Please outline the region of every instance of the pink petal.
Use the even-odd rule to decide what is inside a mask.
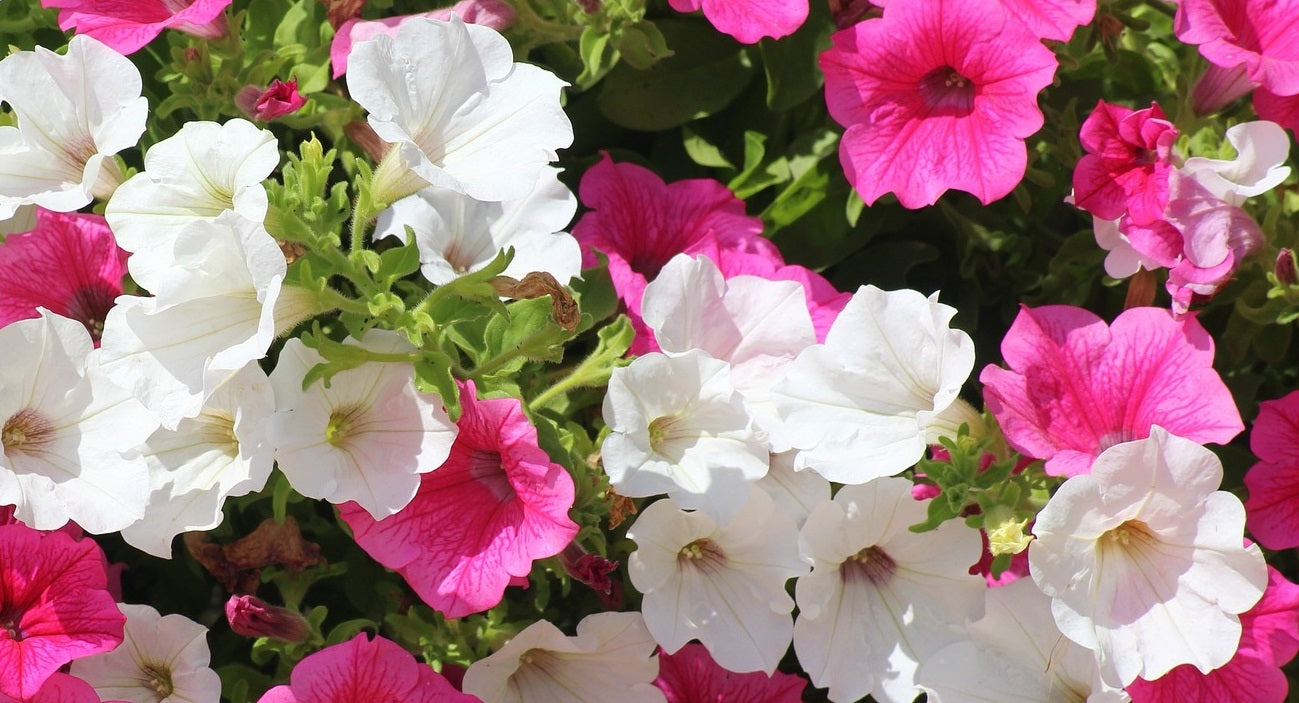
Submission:
[[[459,692],[445,679],[428,666],[417,662],[411,654],[392,641],[377,636],[372,639],[364,632],[349,641],[323,649],[303,659],[292,671],[290,687],[279,686],[267,692],[257,703],[352,703],[356,701],[401,701],[405,703],[469,703],[477,698]]]
[[[807,18],[809,9],[807,0],[669,0],[673,9],[682,12],[690,12],[702,7],[703,14],[716,29],[733,37],[741,43],[752,44],[764,37],[779,38],[791,34],[799,28]]]
[[[1030,31],[1040,38],[1067,42],[1072,36],[1078,26],[1090,23],[1096,11],[1096,0],[1001,0],[1009,15],[1024,23]]]
[[[1253,101],[1254,107],[1259,117],[1279,124],[1293,133],[1299,130],[1299,95],[1285,96],[1276,94],[1262,88],[1254,90]]]
[[[760,672],[740,674],[728,671],[715,662],[704,645],[692,641],[673,654],[659,652],[659,676],[654,683],[665,695],[667,703],[697,703],[719,701],[727,703],[799,703],[808,681],[799,676],[778,672],[770,676]]]
[[[1285,463],[1299,465],[1299,391],[1294,391],[1279,399],[1262,402],[1251,432],[1250,441],[1250,450],[1264,462]]]

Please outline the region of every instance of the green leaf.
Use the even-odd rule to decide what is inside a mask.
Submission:
[[[806,101],[813,96],[819,94],[824,78],[816,58],[831,45],[830,35],[836,30],[827,3],[812,2],[808,19],[795,33],[779,40],[765,38],[759,44],[767,85],[766,103],[774,112],[787,110]]]
[[[624,29],[617,38],[615,44],[624,61],[638,70],[646,70],[662,59],[672,55],[673,51],[669,49],[664,35],[654,23],[642,20]]]
[[[723,155],[719,147],[707,141],[688,126],[682,128],[683,136],[683,144],[687,153],[694,162],[702,166],[713,168],[723,168],[735,170],[735,168]]]
[[[422,393],[435,393],[441,398],[449,416],[453,422],[459,419],[461,410],[459,402],[459,390],[452,369],[452,359],[443,352],[426,350],[423,359],[415,363],[414,367],[416,388]]]

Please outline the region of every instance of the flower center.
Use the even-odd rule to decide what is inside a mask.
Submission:
[[[919,85],[919,92],[926,105],[933,113],[957,116],[965,116],[972,112],[977,91],[974,82],[949,66],[942,66],[931,71],[921,78]]]
[[[143,685],[157,695],[157,700],[161,701],[171,695],[175,691],[170,669],[164,665],[152,663],[143,663],[140,670],[144,676]]]
[[[857,553],[847,558],[841,566],[841,578],[846,583],[854,583],[865,582],[875,586],[881,585],[889,581],[897,569],[897,563],[883,550],[877,546],[870,546],[864,548]]]
[[[94,341],[98,343],[102,335],[105,320],[108,312],[112,307],[118,292],[106,283],[96,283],[76,289],[66,306],[66,316],[84,323]]]
[[[470,477],[487,489],[498,502],[503,502],[514,499],[517,495],[503,467],[502,458],[498,452],[480,448],[470,449],[468,460]]]
[[[325,440],[334,447],[342,447],[355,432],[363,414],[361,406],[355,405],[336,409],[331,413],[325,431]]]
[[[0,429],[0,448],[5,452],[15,451],[30,454],[36,452],[53,439],[54,429],[51,423],[33,408],[25,408],[9,418]]]
[[[1143,522],[1138,520],[1129,520],[1103,534],[1101,538],[1103,545],[1115,547],[1126,552],[1141,548],[1159,541],[1151,529]]]
[[[649,423],[648,430],[650,448],[655,452],[661,455],[667,454],[665,445],[670,441],[684,437],[690,434],[684,425],[682,417],[678,414],[659,416]]]
[[[726,558],[724,553],[716,542],[708,538],[701,538],[687,544],[678,551],[678,567],[687,566],[710,574],[718,571],[726,565]]]

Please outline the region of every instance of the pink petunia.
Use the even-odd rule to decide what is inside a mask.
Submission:
[[[712,657],[705,646],[696,642],[690,642],[673,654],[659,652],[659,675],[654,684],[664,693],[667,703],[711,703],[722,701],[729,703],[799,703],[808,682],[800,676],[780,672],[770,675],[761,672],[735,673],[722,668]]]
[[[1260,459],[1246,474],[1244,480],[1249,492],[1249,498],[1246,502],[1247,526],[1258,542],[1269,549],[1285,549],[1299,546],[1299,391],[1295,391],[1279,399],[1262,402],[1250,436],[1251,451]]]
[[[55,313],[81,322],[89,331],[97,347],[106,315],[116,297],[121,295],[128,254],[119,248],[109,227],[102,216],[74,213],[64,214],[38,209],[36,229],[26,233],[11,235],[0,244],[0,328],[18,320],[38,317],[37,307],[44,307]]]
[[[273,687],[259,699],[257,703],[370,703],[376,701],[400,701],[404,703],[471,703],[479,699],[458,691],[444,678],[427,665],[417,662],[411,654],[395,643],[382,637],[360,633],[350,640],[321,650],[307,657],[297,664],[290,675],[290,684]]]
[[[1175,318],[1169,311],[1152,308],[1127,309],[1109,325],[1092,313],[1072,306],[1023,307],[1003,340],[1000,350],[1009,369],[988,365],[980,374],[986,404],[999,422],[1011,447],[1028,456],[1045,459],[1048,475],[1069,476],[1088,473],[1096,455],[1115,444],[1149,437],[1151,425],[1159,424],[1173,434],[1201,443],[1227,443],[1244,428],[1229,390],[1213,368],[1214,341],[1193,317]]]
[[[1002,0],[1003,7],[1010,16],[1024,23],[1039,38],[1068,42],[1077,27],[1091,22],[1096,10],[1096,0]]]
[[[522,411],[520,400],[510,398],[478,400],[472,381],[462,386],[459,432],[446,463],[422,476],[418,493],[403,510],[378,522],[354,501],[341,505],[340,514],[352,529],[357,543],[381,564],[399,572],[426,603],[451,618],[487,610],[499,603],[512,578],[529,575],[534,560],[558,555],[577,533],[577,526],[567,515],[574,502],[574,483],[565,468],[552,462],[538,445],[536,431]]]
[[[466,23],[482,25],[500,31],[505,29],[514,23],[517,16],[513,6],[503,0],[459,0],[454,6],[417,14],[389,17],[373,20],[349,19],[338,27],[330,47],[330,58],[335,79],[347,72],[348,57],[354,44],[381,34],[395,37],[402,23],[412,18],[424,17],[447,22],[453,14],[459,16]]]
[[[1126,214],[1134,224],[1147,225],[1160,219],[1169,201],[1169,175],[1173,168],[1170,158],[1178,132],[1157,105],[1138,111],[1100,101],[1081,127],[1080,140],[1086,152],[1075,168],[1073,182],[1075,205],[1099,218],[1113,220]]]
[[[752,44],[765,37],[777,39],[791,34],[801,26],[808,17],[809,7],[807,0],[669,0],[670,7],[679,12],[692,12],[702,10],[705,17],[714,28],[733,37],[741,43]]]
[[[1021,23],[1009,19],[998,0],[890,0],[881,18],[869,19],[833,35],[833,46],[818,59],[826,78],[826,100],[832,117],[847,128],[840,145],[840,159],[849,181],[868,205],[887,192],[894,192],[903,207],[914,208],[932,204],[948,189],[965,190],[986,204],[1007,195],[1022,178],[1028,161],[1024,140],[1043,125],[1043,116],[1037,105],[1037,93],[1052,82],[1057,65],[1054,55]]]
[[[27,698],[13,698],[0,693],[0,703],[101,703],[101,699],[90,685],[84,681],[68,674],[60,673],[55,673],[48,678],[38,692]]]
[[[176,29],[205,38],[220,38],[227,34],[228,28],[223,13],[233,0],[41,0],[42,7],[59,9],[59,27],[65,31],[75,29],[77,33],[93,37],[123,55],[134,53],[167,29]]]
[[[1281,668],[1299,652],[1299,586],[1288,581],[1275,569],[1269,566],[1267,588],[1258,604],[1240,616],[1242,632],[1237,654],[1225,665],[1204,675],[1190,664],[1178,666],[1156,681],[1135,680],[1127,689],[1134,703],[1280,703],[1287,698],[1288,680]]]
[[[0,525],[0,695],[25,700],[38,692],[48,679],[68,661],[114,649],[122,640],[125,620],[106,588],[105,557],[96,543],[88,539],[76,540],[61,532],[43,533],[22,525]]]
[[[1198,46],[1201,55],[1211,63],[1222,68],[1243,67],[1250,82],[1279,95],[1299,95],[1299,45],[1293,39],[1299,31],[1299,0],[1182,0],[1178,5],[1174,23],[1174,31],[1181,42]]]

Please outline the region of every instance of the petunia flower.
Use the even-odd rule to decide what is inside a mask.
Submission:
[[[538,620],[522,630],[494,653],[471,664],[464,676],[462,689],[485,703],[531,703],[535,701],[550,701],[556,703],[603,703],[615,691],[619,701],[626,703],[664,703],[663,693],[651,683],[659,671],[655,641],[646,628],[639,612],[589,614],[578,623],[576,636],[569,637],[547,620]]]
[[[1291,40],[1299,26],[1299,6],[1291,0],[1185,0],[1178,4],[1173,30],[1181,42],[1197,46],[1201,55],[1211,63],[1222,68],[1242,67],[1251,82],[1279,95],[1299,95],[1299,50]]]
[[[76,211],[97,197],[108,198],[123,177],[111,155],[134,146],[144,130],[148,108],[146,99],[141,96],[142,84],[139,72],[127,58],[92,38],[78,36],[69,41],[67,53],[61,55],[44,48],[15,52],[0,61],[0,100],[8,104],[17,119],[17,127],[0,126],[0,220],[9,219],[21,205],[33,204],[58,212]]]
[[[180,614],[161,615],[153,606],[119,603],[118,607],[126,617],[124,643],[114,650],[72,662],[72,674],[92,685],[98,694],[106,699],[148,703],[155,701],[185,701],[189,703],[219,703],[221,688],[220,677],[209,667],[210,655],[206,637],[208,628]]]
[[[352,529],[357,543],[381,564],[399,572],[426,603],[452,619],[497,606],[512,579],[530,574],[534,560],[557,555],[577,534],[577,525],[567,516],[574,499],[574,484],[568,472],[550,459],[538,445],[536,431],[522,411],[520,400],[511,398],[477,399],[473,383],[466,383],[461,392],[462,418],[457,422],[458,434],[445,463],[422,476],[415,498],[399,512],[378,522],[355,502],[342,505],[339,513]]]
[[[702,10],[703,15],[716,29],[733,37],[743,44],[753,44],[765,37],[776,39],[792,34],[807,20],[809,9],[807,0],[670,0],[671,7],[678,12],[693,12]]]
[[[644,595],[641,608],[647,626],[665,652],[674,653],[691,639],[699,639],[722,667],[735,672],[773,672],[790,644],[793,630],[791,612],[795,603],[786,592],[785,583],[808,572],[798,556],[794,525],[789,518],[773,512],[771,499],[759,489],[750,486],[744,508],[730,522],[720,525],[705,513],[680,511],[670,500],[659,500],[643,510],[627,534],[638,546],[628,559],[628,572],[634,586]]]
[[[49,677],[39,691],[29,697],[21,698],[16,698],[0,693],[0,703],[101,703],[101,699],[90,685],[79,679],[70,675],[62,673],[55,673]]]
[[[1009,16],[1024,23],[1034,35],[1046,39],[1067,42],[1073,35],[1078,26],[1090,24],[1095,14],[1097,5],[1096,0],[1001,0],[1003,6]]]
[[[59,531],[44,534],[23,525],[0,525],[0,620],[0,695],[25,701],[32,697],[55,672],[72,660],[109,651],[122,642],[124,618],[106,589],[105,556],[96,543],[88,539],[77,540]]]
[[[411,19],[423,17],[436,20],[449,21],[454,14],[465,22],[485,26],[501,32],[514,24],[516,12],[513,6],[502,0],[460,0],[452,6],[422,13],[368,20],[352,17],[338,26],[330,47],[330,58],[334,79],[347,72],[347,60],[354,44],[381,34],[395,36],[401,24]]]
[[[228,599],[225,608],[227,622],[233,632],[248,637],[268,637],[287,642],[299,643],[305,642],[311,632],[311,626],[307,619],[296,611],[273,605],[253,595],[235,595]]]
[[[402,23],[394,37],[381,34],[354,46],[349,57],[349,89],[354,100],[369,111],[369,123],[380,138],[394,145],[375,172],[375,198],[391,203],[430,185],[454,190],[479,200],[502,201],[524,198],[537,182],[541,172],[572,139],[572,127],[558,100],[564,83],[549,72],[535,66],[515,62],[508,42],[493,29],[464,22],[454,14],[448,23],[417,17]]]
[[[129,4],[118,0],[41,0],[42,7],[59,9],[59,28],[65,31],[76,30],[78,36],[91,36],[122,54],[133,54],[168,28],[177,29],[203,38],[214,39],[226,36],[228,28],[223,15],[232,0],[132,0]]]
[[[665,694],[667,703],[702,703],[716,701],[728,703],[800,703],[807,684],[806,680],[796,675],[779,672],[769,675],[761,672],[737,673],[724,669],[713,659],[704,646],[691,642],[672,654],[659,653],[659,675],[654,684]]]
[[[26,233],[10,235],[0,243],[0,328],[14,321],[38,316],[37,307],[83,323],[97,346],[107,313],[122,290],[122,281],[126,271],[127,253],[117,246],[113,234],[102,217],[89,214],[61,214],[38,208],[36,228]]]
[[[793,644],[800,663],[816,686],[829,688],[828,698],[836,703],[851,703],[869,694],[887,703],[910,703],[918,692],[914,678],[917,664],[955,638],[949,627],[983,615],[984,580],[968,573],[968,567],[979,555],[978,533],[957,521],[949,521],[932,532],[912,533],[907,527],[925,520],[926,504],[911,498],[911,481],[899,478],[879,478],[862,485],[844,486],[833,499],[816,505],[799,534],[799,550],[813,571],[797,581],[795,591],[800,613],[794,628]]]
[[[1087,310],[1068,306],[1046,306],[1022,309],[1004,338],[1001,351],[1008,369],[987,365],[980,375],[986,403],[1013,448],[1029,456],[1046,460],[1047,473],[1061,477],[1086,473],[1095,457],[1110,446],[1148,436],[1153,424],[1196,442],[1227,443],[1244,428],[1229,390],[1213,368],[1213,341],[1194,318],[1175,319],[1167,310],[1135,308],[1124,311],[1109,325]]]
[[[1063,635],[1096,653],[1107,684],[1128,686],[1138,677],[1155,680],[1180,664],[1190,664],[1204,674],[1227,663],[1237,650],[1241,634],[1240,614],[1256,605],[1269,579],[1258,546],[1242,547],[1245,518],[1244,506],[1230,493],[1216,490],[1222,479],[1222,464],[1210,450],[1154,426],[1147,438],[1114,445],[1100,454],[1088,474],[1073,476],[1059,488],[1036,518],[1029,554],[1031,577],[1052,600],[1052,612]]]
[[[1073,196],[1076,206],[1102,219],[1116,219],[1125,214],[1134,224],[1145,225],[1160,220],[1169,201],[1169,175],[1174,168],[1171,162],[1172,146],[1179,134],[1156,103],[1146,109],[1134,111],[1128,108],[1099,101],[1082,126],[1080,138],[1086,153],[1078,162],[1073,175]]]
[[[289,684],[274,687],[258,699],[258,703],[359,703],[363,701],[400,701],[404,703],[471,703],[478,700],[472,696],[458,692],[445,678],[426,665],[416,661],[412,655],[395,643],[382,637],[360,633],[348,641],[327,647],[306,657],[293,668]]]
[[[1251,431],[1250,448],[1259,460],[1245,475],[1244,480],[1250,494],[1246,503],[1248,528],[1257,541],[1268,549],[1279,550],[1299,546],[1299,390],[1278,399],[1263,401]]]
[[[890,0],[881,17],[865,20],[832,36],[833,46],[820,55],[819,63],[826,77],[826,100],[832,117],[846,128],[840,147],[840,159],[849,181],[869,206],[887,191],[895,193],[903,207],[916,208],[933,204],[947,189],[965,190],[986,204],[1005,196],[1021,181],[1028,161],[1024,140],[1042,127],[1043,117],[1037,106],[1037,93],[1052,82],[1058,61],[1023,24],[1011,19],[998,0]]]
[[[769,472],[754,484],[760,488],[772,498],[776,510],[792,518],[800,529],[815,505],[831,497],[831,486],[829,481],[814,471],[796,471],[794,465],[797,451],[787,451],[771,455]]]

